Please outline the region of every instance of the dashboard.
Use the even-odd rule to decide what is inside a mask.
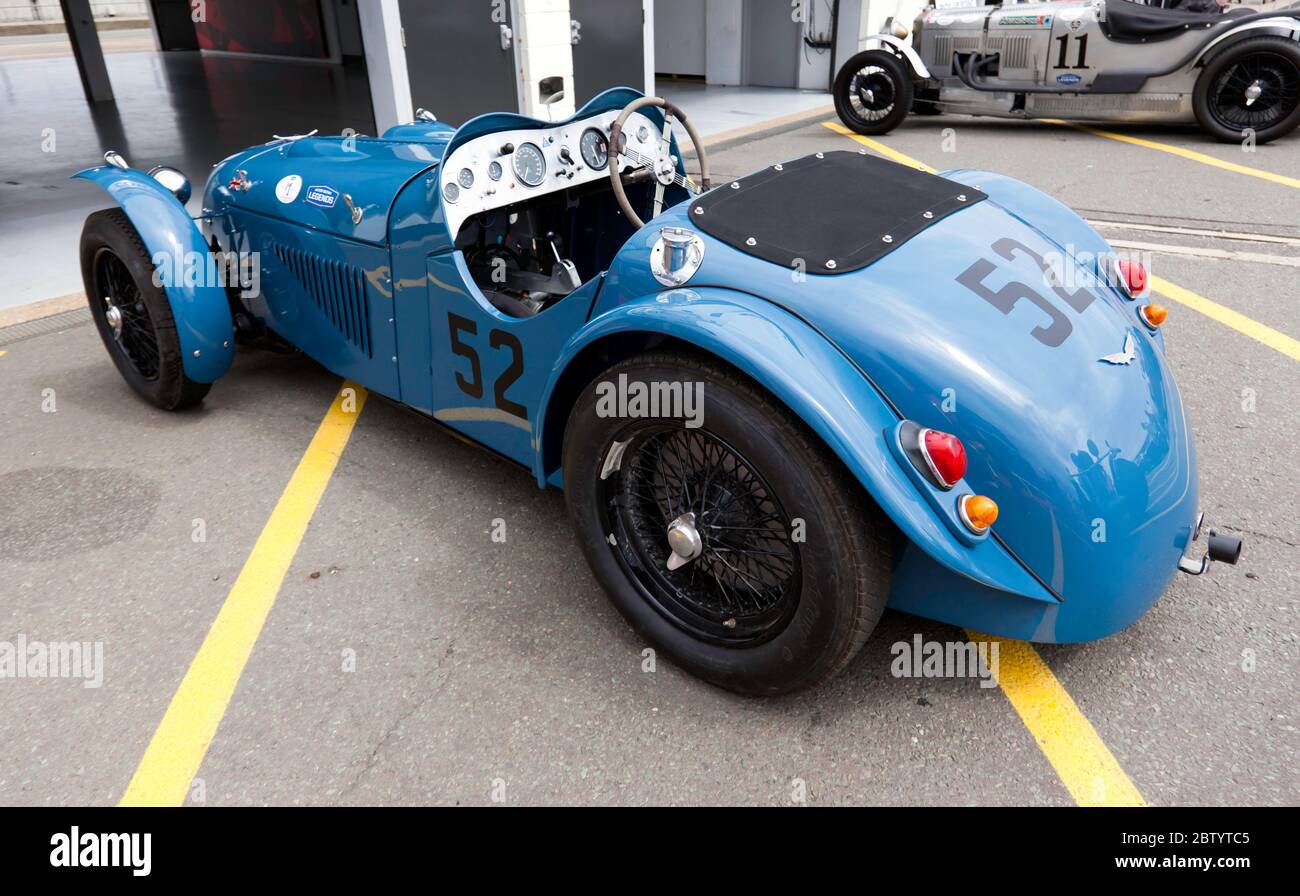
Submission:
[[[457,147],[442,163],[439,185],[449,229],[454,239],[464,221],[478,213],[590,182],[608,179],[609,131],[621,110],[614,110],[552,127],[498,131],[475,138]],[[640,112],[633,112],[624,126],[625,149],[655,159],[662,136],[658,126]],[[622,169],[632,167],[625,157]]]

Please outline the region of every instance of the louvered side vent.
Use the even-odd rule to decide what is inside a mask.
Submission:
[[[1004,69],[1008,68],[1025,69],[1029,67],[1029,53],[1032,37],[1031,35],[1007,35],[1001,37],[999,47],[991,40],[991,49],[997,49],[1000,53],[999,68]]]
[[[936,35],[933,40],[927,64],[938,67],[944,74],[952,72],[953,54],[974,52],[979,50],[981,46],[981,37],[974,36]]]
[[[369,357],[373,357],[368,301],[363,273],[360,269],[342,262],[326,259],[292,248],[273,243],[271,247],[274,254],[294,276],[318,308],[332,323],[344,338]]]

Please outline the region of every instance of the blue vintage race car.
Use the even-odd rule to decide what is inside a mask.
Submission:
[[[1116,256],[1081,218],[1049,196],[1004,175],[960,169],[935,176],[855,151],[829,151],[781,163],[710,190],[707,153],[679,108],[629,89],[612,89],[559,124],[508,114],[485,114],[454,130],[424,114],[377,137],[284,137],[224,159],[210,175],[197,222],[184,210],[190,185],[175,169],[133,170],[118,156],[76,175],[102,186],[121,206],[90,215],[80,244],[86,291],[102,340],[127,383],[155,405],[173,410],[197,403],[230,366],[238,343],[300,349],[326,367],[530,469],[540,486],[563,487],[577,537],[597,578],[634,629],[700,677],[742,693],[775,694],[817,684],[846,666],[887,606],[1002,636],[1049,642],[1092,640],[1125,628],[1157,601],[1176,569],[1199,574],[1215,559],[1236,562],[1241,543],[1200,530],[1193,439],[1158,331],[1165,310],[1146,301],[1143,267]],[[692,134],[701,172],[697,190],[667,124],[676,119]]]

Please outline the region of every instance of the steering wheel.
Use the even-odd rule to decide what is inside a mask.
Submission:
[[[608,165],[614,195],[625,216],[638,228],[646,224],[631,206],[623,186],[618,156],[625,156],[636,168],[645,170],[655,181],[651,219],[662,213],[664,192],[667,186],[675,184],[694,194],[708,190],[711,185],[706,151],[703,142],[683,112],[673,104],[658,96],[646,96],[635,99],[624,108],[611,127],[609,140]],[[657,152],[651,158],[625,147],[622,129],[632,113],[646,106],[658,106],[664,110],[664,120]],[[676,172],[677,158],[671,155],[672,125],[674,118],[684,126],[694,146],[700,170],[700,187],[696,190],[689,179]]]

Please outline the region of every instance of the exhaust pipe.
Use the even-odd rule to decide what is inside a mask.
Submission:
[[[1238,563],[1243,549],[1242,539],[1221,535],[1209,529],[1205,554],[1198,560],[1191,556],[1193,546],[1199,539],[1204,523],[1205,514],[1201,511],[1197,518],[1183,555],[1180,559],[1178,566],[1179,570],[1190,575],[1200,575],[1206,572],[1212,562],[1216,561],[1234,565]]]

